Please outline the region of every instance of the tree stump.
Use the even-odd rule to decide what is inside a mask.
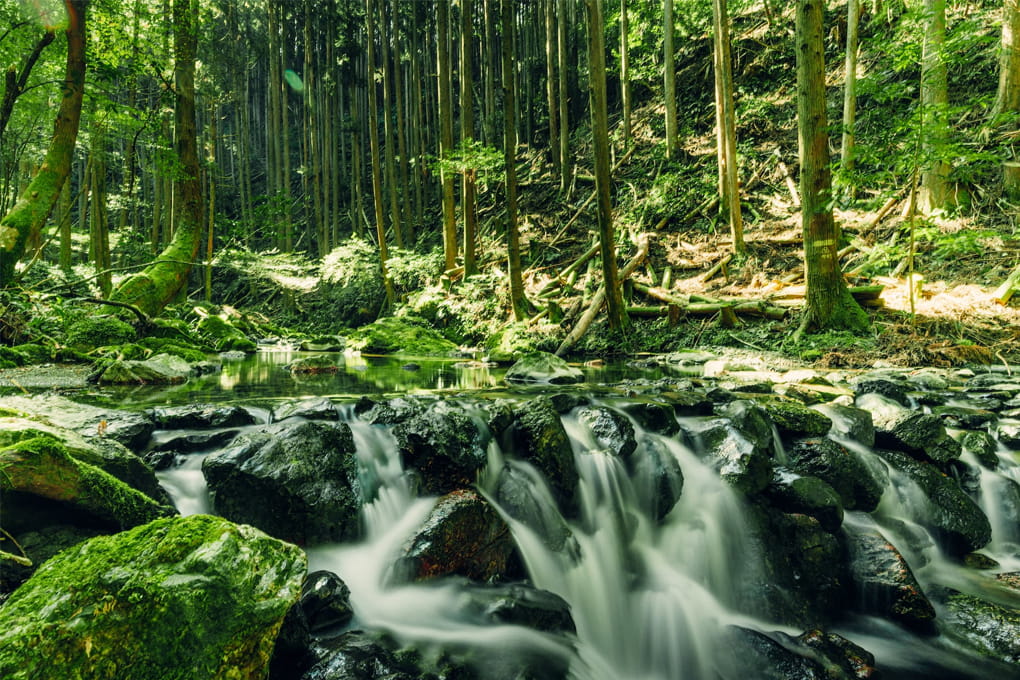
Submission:
[[[1008,161],[1003,163],[1003,191],[1005,196],[1010,199],[1020,201],[1020,162],[1014,161]]]

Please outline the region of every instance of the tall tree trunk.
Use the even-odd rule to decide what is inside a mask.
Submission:
[[[133,305],[150,316],[155,316],[186,286],[189,273],[200,248],[203,232],[203,212],[197,142],[195,96],[195,62],[198,33],[198,0],[173,0],[174,47],[175,55],[174,73],[176,98],[175,117],[175,146],[181,170],[174,179],[176,220],[173,237],[169,244],[145,270],[128,278],[115,290],[111,299]]]
[[[800,185],[802,208],[801,219],[805,252],[806,286],[806,305],[799,333],[830,328],[861,330],[868,326],[867,316],[852,297],[844,282],[838,260],[838,235],[831,207],[831,175],[829,167],[828,130],[826,111],[823,29],[823,0],[798,0],[796,22],[799,151],[801,168]]]
[[[559,135],[560,150],[559,154],[560,168],[560,190],[565,193],[569,190],[572,164],[569,145],[570,133],[569,121],[570,117],[568,94],[568,62],[567,17],[566,0],[557,0],[557,38],[559,121],[560,128]]]
[[[112,291],[111,258],[110,253],[106,189],[105,132],[101,126],[95,125],[91,131],[91,172],[89,182],[92,189],[90,228],[90,257],[96,273],[96,278],[102,297],[107,298]]]
[[[631,144],[631,94],[629,64],[629,16],[627,0],[620,0],[620,73],[624,148],[628,149]]]
[[[66,33],[68,49],[62,95],[54,126],[54,133],[42,165],[10,211],[0,219],[0,289],[9,286],[13,279],[16,264],[24,254],[26,245],[30,238],[40,233],[59,198],[62,187],[70,171],[79,126],[86,67],[85,57],[86,35],[85,22],[89,0],[65,0],[64,4],[68,17]]]
[[[499,80],[499,59],[496,52],[497,39],[495,25],[495,18],[498,13],[492,6],[497,0],[483,0],[483,9],[485,40],[484,44],[485,64],[484,97],[485,107],[484,136],[486,144],[490,146],[497,146],[497,134],[496,91]]]
[[[991,110],[991,120],[1005,113],[1020,114],[1020,0],[1003,0],[1001,44],[999,79],[996,101]]]
[[[729,225],[733,251],[737,253],[745,252],[739,190],[736,145],[736,128],[733,98],[733,85],[729,22],[726,0],[713,0],[716,86],[716,118],[717,126],[721,213]]]
[[[556,70],[557,64],[556,35],[556,0],[546,0],[543,11],[545,27],[546,86],[549,129],[549,142],[550,154],[554,175],[558,176],[560,167],[559,125],[558,123]]]
[[[626,325],[627,319],[617,269],[611,194],[611,176],[605,67],[604,25],[602,0],[585,0],[588,19],[589,88],[595,162],[595,175],[598,212],[599,238],[608,317],[611,330],[620,330]]]
[[[292,209],[291,172],[291,153],[289,116],[289,94],[286,79],[282,77],[285,72],[287,50],[289,46],[286,33],[286,21],[285,6],[281,3],[280,8],[281,20],[280,25],[281,35],[280,52],[270,56],[281,61],[280,70],[281,78],[278,84],[281,91],[280,113],[281,151],[281,183],[282,199],[281,203],[283,232],[283,251],[292,252],[294,245],[294,229]]]
[[[439,0],[437,20],[438,24],[438,85],[440,140],[440,157],[443,161],[450,159],[453,149],[452,83],[449,44],[449,8],[450,0]],[[453,175],[445,166],[441,171],[443,226],[444,264],[446,271],[456,268],[457,246]]]
[[[843,109],[843,125],[841,143],[841,169],[844,181],[852,196],[854,190],[853,172],[855,163],[854,158],[856,107],[856,82],[858,39],[858,28],[860,9],[860,0],[848,0],[847,5],[848,16],[847,25],[845,64],[845,79]]]
[[[381,5],[383,33],[381,37],[383,69],[383,107],[385,180],[390,204],[390,218],[395,244],[399,249],[404,247],[404,235],[397,182],[396,164],[395,135],[393,128],[393,106],[392,102],[393,78],[393,66],[390,53],[390,44],[395,35],[389,16],[390,12],[388,0],[383,0]]]
[[[408,116],[405,107],[404,84],[406,79],[403,75],[401,53],[403,43],[397,22],[399,18],[399,0],[393,0],[393,30],[395,48],[394,60],[393,81],[395,93],[397,150],[399,158],[399,172],[401,192],[401,210],[404,239],[408,248],[414,248],[416,233],[411,204],[410,168],[408,154],[408,132],[406,126]]]
[[[460,90],[461,128],[461,140],[467,156],[474,138],[474,126],[472,62],[472,55],[474,47],[473,32],[473,0],[461,0]],[[476,202],[475,169],[466,163],[463,174],[462,210],[464,223],[463,238],[463,255],[465,278],[477,273],[475,249],[477,217]]]
[[[20,74],[12,65],[5,75],[5,85],[3,98],[0,102],[0,147],[2,147],[4,134],[15,104],[20,95],[25,91],[30,74],[45,48],[55,40],[55,33],[51,30],[47,30],[39,39],[23,65]]]
[[[513,0],[500,0],[502,32],[501,53],[504,99],[504,161],[507,213],[506,235],[508,248],[508,272],[510,280],[510,297],[514,316],[517,321],[523,321],[527,316],[527,303],[524,290],[519,231],[517,221],[517,188],[516,165],[517,133],[515,117],[515,78],[512,55],[514,28],[513,8],[515,4]]]
[[[377,67],[375,53],[375,0],[365,0],[366,14],[366,30],[367,52],[366,77],[369,114],[368,122],[371,160],[374,213],[380,260],[380,266],[386,293],[386,309],[392,308],[395,301],[395,297],[387,266],[388,252],[385,227],[379,135],[379,122],[376,81],[375,76]]]
[[[209,303],[212,299],[212,271],[213,267],[216,203],[217,167],[216,149],[217,141],[217,105],[214,101],[210,106],[208,161],[208,214],[206,240],[206,264],[204,273],[205,299]]]
[[[675,27],[674,23],[673,0],[664,0],[664,91],[666,115],[665,126],[667,159],[676,160],[678,149],[676,99],[675,84],[676,77],[675,62],[674,41]]]
[[[948,72],[944,54],[946,23],[945,16],[945,0],[925,0],[924,6],[927,24],[922,59],[921,91],[922,139],[923,170],[921,176],[920,207],[923,212],[929,212],[943,208],[946,202],[949,170],[949,165],[945,160],[945,150],[949,135],[947,112],[948,104]]]

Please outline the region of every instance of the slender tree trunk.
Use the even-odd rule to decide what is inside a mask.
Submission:
[[[460,90],[461,128],[461,139],[466,152],[474,140],[474,126],[472,62],[472,55],[474,47],[473,32],[473,0],[461,0]],[[477,217],[476,202],[475,169],[466,164],[463,174],[462,210],[464,222],[463,239],[463,251],[465,278],[477,273],[475,249]]]
[[[408,153],[408,132],[406,127],[408,116],[405,110],[404,83],[406,79],[402,73],[401,52],[403,44],[397,22],[399,15],[399,5],[397,0],[393,0],[393,31],[395,46],[393,80],[395,93],[397,150],[399,158],[399,172],[401,192],[401,210],[404,239],[408,247],[413,249],[416,237],[416,231],[412,213],[411,200],[410,167]]]
[[[492,6],[497,0],[484,0],[483,8],[485,39],[484,45],[485,61],[485,107],[484,134],[486,143],[490,146],[496,146],[497,139],[496,89],[499,78],[499,60],[496,53],[497,38],[496,37],[495,18],[498,13]]]
[[[168,245],[144,271],[128,278],[113,293],[112,300],[134,305],[149,316],[155,316],[187,285],[187,279],[200,248],[203,232],[203,212],[197,142],[195,95],[195,62],[198,33],[198,0],[173,0],[173,13],[175,62],[174,69],[176,99],[175,118],[175,145],[181,169],[174,181],[176,194],[175,209],[177,213],[173,238]]]
[[[620,330],[626,325],[627,319],[617,269],[611,194],[611,176],[605,67],[604,25],[602,0],[585,0],[588,18],[589,93],[594,147],[596,192],[598,199],[598,214],[599,236],[608,318],[611,330]]]
[[[828,130],[826,111],[823,29],[823,0],[797,0],[796,28],[799,148],[801,169],[800,184],[802,214],[801,218],[805,251],[806,287],[806,304],[800,332],[836,328],[862,330],[868,326],[868,318],[850,294],[843,279],[838,260],[838,235],[831,207],[831,175],[829,167]]]
[[[365,0],[366,11],[367,55],[367,94],[369,115],[368,119],[372,174],[374,213],[380,260],[380,266],[386,292],[386,308],[391,309],[396,299],[387,268],[388,252],[385,227],[379,135],[379,121],[375,75],[377,67],[375,53],[375,0]]]
[[[921,105],[923,121],[921,127],[922,141],[923,169],[921,177],[920,205],[923,212],[929,212],[943,208],[946,202],[949,170],[949,165],[945,160],[945,150],[949,135],[947,112],[948,104],[948,73],[944,52],[946,24],[945,17],[945,0],[926,0],[924,5],[927,21],[922,60],[921,93]]]
[[[86,30],[85,25],[88,0],[65,0],[64,4],[68,17],[68,26],[66,32],[68,49],[62,95],[54,126],[54,131],[44,162],[11,210],[0,219],[0,289],[11,285],[16,264],[24,254],[26,245],[30,238],[40,234],[56,203],[70,171],[79,125],[86,66],[85,58]]]
[[[565,193],[569,190],[572,162],[569,145],[570,133],[569,121],[570,117],[568,94],[568,60],[567,17],[566,0],[557,0],[557,38],[559,119],[560,130],[559,135],[560,150],[559,154],[560,166],[560,190]]]
[[[395,141],[396,137],[393,128],[393,117],[394,113],[392,101],[393,77],[393,65],[390,56],[390,44],[394,37],[394,33],[389,16],[388,0],[383,0],[381,7],[383,20],[381,26],[383,33],[381,37],[383,69],[383,121],[385,142],[384,150],[385,179],[390,205],[390,218],[396,247],[404,248],[404,233],[400,209],[399,192],[397,184]]]
[[[507,213],[506,233],[508,248],[508,272],[510,280],[510,297],[514,316],[517,321],[523,321],[527,316],[527,303],[524,290],[519,234],[517,220],[517,188],[516,165],[517,133],[515,117],[515,79],[512,56],[513,37],[514,33],[513,0],[500,0],[502,32],[501,54],[504,96],[504,161]]]
[[[449,0],[439,0],[437,20],[438,24],[438,86],[440,138],[440,158],[446,160],[450,158],[453,151],[453,131],[452,84],[449,45]],[[457,245],[453,174],[444,167],[441,171],[443,224],[444,263],[445,269],[450,270],[456,268]]]
[[[993,119],[1005,113],[1020,114],[1020,0],[1003,0],[1001,44],[999,79],[996,101],[992,108],[990,118]]]
[[[105,185],[106,181],[105,147],[104,131],[99,125],[92,128],[90,162],[91,171],[89,181],[92,191],[90,229],[90,258],[96,273],[96,281],[103,297],[108,298],[112,290],[111,260],[109,243],[108,216]]]
[[[736,145],[736,127],[733,97],[733,85],[729,22],[726,0],[713,0],[716,86],[717,100],[716,115],[718,135],[718,151],[720,182],[720,204],[722,216],[728,221],[734,253],[743,253],[746,249],[744,244],[738,176]]]
[[[278,86],[281,91],[280,109],[281,157],[281,183],[282,199],[281,206],[283,229],[283,251],[288,252],[293,251],[294,243],[294,229],[292,209],[291,170],[291,152],[289,114],[289,95],[286,80],[282,77],[285,71],[288,43],[286,31],[286,16],[284,6],[281,2],[280,9],[281,18],[280,25],[281,35],[280,52],[270,56],[277,58],[281,63],[279,72],[281,76]]]
[[[675,84],[676,80],[674,42],[675,27],[674,23],[673,0],[664,0],[664,91],[666,115],[665,127],[666,131],[666,151],[667,159],[676,160],[678,149],[677,120]]]
[[[55,33],[50,29],[38,40],[19,73],[12,67],[5,73],[5,85],[3,98],[0,102],[0,147],[2,147],[4,134],[12,113],[16,101],[25,90],[30,74],[45,48],[55,40]]]
[[[841,168],[844,181],[852,196],[854,190],[853,172],[855,163],[854,158],[856,107],[856,82],[858,39],[858,28],[860,9],[860,0],[848,0],[847,5],[848,10],[845,65],[845,81],[843,107],[843,126],[841,144]]]
[[[631,142],[631,107],[632,109],[629,64],[629,16],[627,0],[620,0],[620,71],[623,124],[624,148],[629,149]]]
[[[72,233],[71,228],[72,222],[71,217],[72,207],[71,182],[69,178],[63,185],[59,202],[60,210],[60,251],[59,262],[61,270],[68,274],[71,270],[72,262]]]
[[[349,96],[351,140],[352,153],[351,164],[352,175],[351,179],[353,204],[351,217],[352,231],[355,235],[362,235],[365,226],[362,220],[364,209],[362,167],[362,161],[363,155],[361,137],[364,127],[362,123],[363,118],[359,113],[359,92],[353,88]]]
[[[210,106],[208,164],[208,211],[206,247],[206,263],[204,275],[205,293],[205,300],[209,303],[212,299],[212,276],[214,249],[216,207],[217,165],[216,149],[217,143],[217,105],[214,101]]]
[[[557,63],[556,36],[556,0],[547,0],[544,4],[546,74],[547,101],[549,124],[549,146],[554,175],[559,175],[560,165],[559,125],[558,120],[556,67]]]

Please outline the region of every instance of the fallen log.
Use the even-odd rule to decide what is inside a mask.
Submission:
[[[678,310],[681,314],[685,313],[692,316],[709,316],[719,313],[727,314],[731,313],[737,316],[747,316],[777,320],[785,318],[788,310],[768,303],[764,301],[749,301],[745,302],[725,301],[720,301],[713,303],[691,303],[685,306],[669,305],[628,307],[627,312],[632,315],[646,317],[665,317],[670,315],[671,308]]]
[[[580,318],[575,326],[556,350],[556,355],[561,357],[573,347],[587,331],[605,302],[606,292],[604,283],[598,289],[594,296],[590,305]],[[625,265],[619,272],[619,279],[621,283],[632,275],[648,254],[650,237],[647,233],[638,237],[638,251]]]
[[[995,290],[992,297],[997,302],[1004,305],[1008,303],[1020,283],[1020,265],[1018,265],[1008,276],[1004,282]]]

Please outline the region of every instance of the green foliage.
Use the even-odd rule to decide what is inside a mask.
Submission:
[[[429,326],[425,320],[410,316],[383,318],[353,331],[348,335],[348,347],[365,353],[380,354],[402,354],[414,356],[448,355],[456,349],[456,345],[443,337]]]
[[[488,275],[475,275],[462,282],[452,291],[436,286],[422,288],[408,297],[407,306],[413,313],[425,319],[434,327],[440,330],[446,338],[458,344],[477,345],[496,332],[502,320],[505,298],[498,289],[501,281],[499,277]]]
[[[442,158],[432,158],[431,167],[436,174],[443,172],[460,174],[473,169],[476,174],[476,184],[483,190],[490,182],[500,179],[503,166],[503,152],[495,147],[488,146],[478,140],[462,141],[448,154]]]
[[[522,322],[513,322],[503,326],[500,330],[485,340],[485,346],[493,360],[502,361],[517,359],[525,355],[537,352],[544,352],[551,353],[555,352],[563,336],[561,329],[555,325],[533,325]]]
[[[387,270],[391,281],[397,294],[403,296],[421,290],[431,284],[442,271],[443,263],[443,254],[439,249],[434,249],[427,253],[423,254],[401,249],[393,249],[393,253],[387,261]]]
[[[85,316],[72,322],[66,330],[65,339],[66,344],[78,348],[94,348],[109,345],[116,345],[132,342],[137,336],[135,329],[130,325],[115,317]]]
[[[867,352],[874,351],[876,339],[871,336],[863,336],[859,333],[847,331],[827,331],[819,334],[805,334],[794,340],[793,335],[787,336],[782,346],[783,351],[798,356],[805,361],[814,361],[820,359],[828,353],[851,349],[856,351]]]

